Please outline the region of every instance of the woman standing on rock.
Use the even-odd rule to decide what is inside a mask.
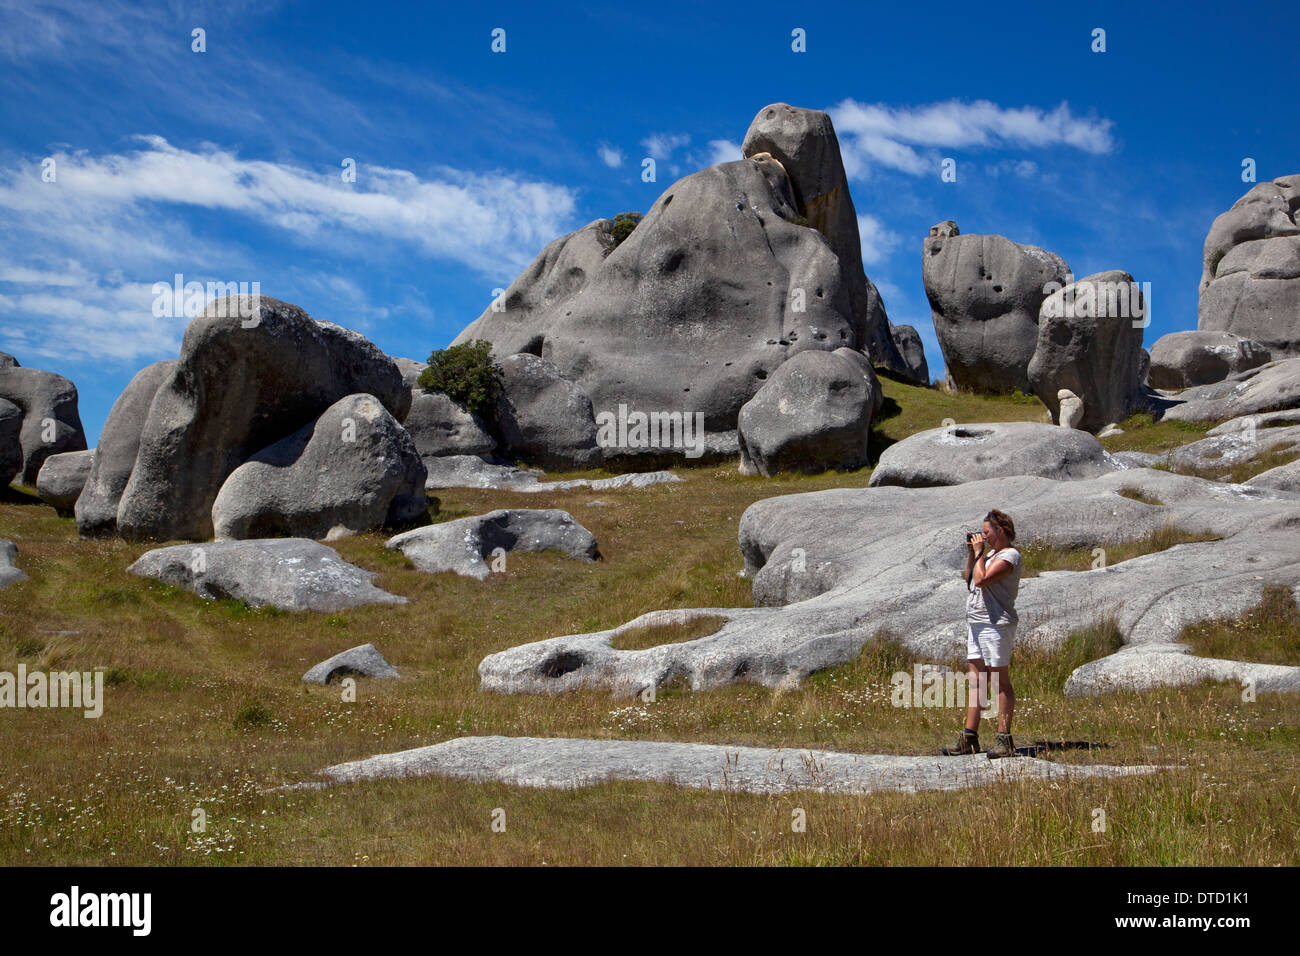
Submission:
[[[1014,605],[1021,576],[1021,555],[1011,544],[1015,538],[1014,524],[1008,515],[995,509],[986,514],[982,531],[969,535],[964,575],[970,591],[967,604],[969,694],[965,728],[953,745],[941,748],[944,756],[979,753],[978,728],[981,717],[980,694],[975,689],[988,687],[991,673],[997,695],[997,715],[998,731],[994,748],[987,753],[990,758],[1009,757],[1015,754],[1011,725],[1015,697],[1009,673],[1009,666],[1018,618]]]

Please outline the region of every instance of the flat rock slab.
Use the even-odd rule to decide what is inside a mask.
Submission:
[[[1119,691],[1140,691],[1162,686],[1190,686],[1206,681],[1226,681],[1253,686],[1256,692],[1300,692],[1300,667],[1208,658],[1193,655],[1186,644],[1168,643],[1129,646],[1111,655],[1083,665],[1070,675],[1064,689],[1066,696],[1097,696],[1103,693]]]
[[[1291,358],[1273,362],[1233,375],[1221,382],[1192,387],[1167,397],[1178,403],[1163,410],[1163,420],[1210,421],[1272,411],[1300,408],[1300,358]]]
[[[895,791],[952,790],[1020,779],[1059,780],[1144,775],[1163,768],[1150,765],[1059,764],[1020,757],[992,761],[982,754],[960,757],[908,756],[668,742],[490,736],[458,738],[439,744],[327,767],[321,774],[333,783],[432,776],[542,788],[571,789],[616,781],[653,781],[700,789],[772,794],[806,791],[843,794]]]
[[[16,567],[15,562],[18,549],[12,541],[0,538],[0,587],[5,587],[11,584],[27,579],[28,575]]]
[[[388,549],[401,551],[419,570],[430,573],[449,571],[483,580],[490,572],[487,561],[499,547],[503,553],[555,549],[574,559],[592,561],[599,557],[596,538],[566,511],[558,509],[499,509],[483,515],[469,517],[413,530],[393,537],[385,544]]]
[[[302,681],[326,685],[336,677],[355,675],[378,678],[399,678],[399,673],[372,644],[368,643],[344,651],[320,662],[303,675]]]
[[[475,455],[450,455],[423,459],[428,472],[425,490],[458,487],[506,490],[530,493],[578,489],[609,490],[627,487],[638,488],[660,483],[683,481],[671,471],[633,472],[601,479],[575,479],[551,482],[542,481],[543,471],[515,466],[491,464]]]
[[[333,549],[314,541],[300,538],[277,538],[178,545],[149,551],[126,570],[135,576],[156,578],[164,583],[182,587],[208,600],[227,599],[242,600],[254,608],[269,605],[285,610],[332,612],[374,603],[405,604],[407,599],[381,590],[372,583],[375,574],[344,561]]]
[[[739,542],[753,590],[754,607],[686,609],[652,612],[611,630],[555,637],[493,653],[479,664],[480,689],[502,692],[558,693],[584,687],[603,687],[620,697],[676,681],[698,691],[740,682],[790,688],[815,671],[851,661],[877,633],[889,632],[921,659],[942,660],[965,650],[964,536],[992,506],[1009,513],[1016,524],[1019,545],[1035,543],[1067,550],[1105,548],[1161,531],[1166,525],[1222,539],[1179,545],[1093,570],[1044,572],[1019,584],[1017,646],[1054,647],[1072,631],[1111,616],[1127,644],[1176,642],[1183,626],[1211,618],[1237,616],[1258,605],[1267,586],[1282,584],[1300,596],[1300,502],[1293,493],[1223,483],[1151,469],[1131,469],[1071,482],[1022,475],[933,488],[836,489],[763,499],[748,507],[739,524]],[[637,650],[619,650],[610,645],[623,630],[654,624],[684,624],[701,614],[726,618],[709,636]],[[1136,493],[1161,504],[1150,504],[1128,496]]]

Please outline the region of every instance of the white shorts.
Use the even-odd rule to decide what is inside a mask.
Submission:
[[[977,624],[968,622],[968,660],[982,660],[988,667],[1002,667],[1009,666],[1015,635],[1015,624],[996,627],[988,624]]]

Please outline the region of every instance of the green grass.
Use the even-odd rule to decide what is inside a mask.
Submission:
[[[1222,482],[1239,484],[1244,483],[1268,470],[1300,460],[1300,452],[1290,448],[1284,449],[1279,448],[1264,452],[1254,457],[1227,467],[1208,465],[1201,465],[1190,467],[1177,467],[1168,462],[1157,463],[1154,467],[1159,469]]]
[[[476,668],[484,656],[528,641],[612,628],[658,608],[750,607],[750,583],[738,576],[737,523],[747,504],[775,495],[866,485],[870,472],[767,478],[740,475],[729,465],[677,468],[685,481],[636,490],[517,493],[462,489],[443,490],[444,519],[502,507],[565,508],[596,535],[605,560],[587,565],[549,553],[519,554],[486,581],[419,573],[373,534],[336,542],[343,557],[379,574],[376,583],[411,600],[328,615],[267,614],[124,574],[146,545],[78,539],[73,522],[17,492],[0,502],[0,537],[16,539],[27,580],[0,590],[0,668],[106,668],[104,714],[96,721],[62,710],[0,710],[0,865],[94,865],[565,865],[1295,865],[1300,862],[1300,706],[1295,695],[1263,694],[1247,705],[1231,683],[1070,699],[1061,690],[1069,671],[1115,646],[1106,621],[1086,622],[1055,649],[1020,646],[1013,657],[1017,741],[1076,739],[1105,743],[1101,756],[1067,752],[1053,759],[1166,764],[1177,768],[1152,776],[1057,784],[1024,782],[953,792],[757,796],[636,782],[560,792],[440,779],[378,781],[326,790],[279,791],[335,763],[477,734],[664,740],[932,755],[960,726],[955,710],[891,706],[889,676],[918,662],[888,630],[878,633],[855,659],[781,691],[744,683],[700,693],[672,687],[648,703],[589,689],[556,696],[482,693]],[[893,439],[943,423],[1034,418],[1039,409],[1006,399],[947,395],[881,378],[890,407],[875,432]],[[399,681],[357,680],[355,703],[344,703],[340,688],[303,685],[301,675],[318,660],[370,641],[403,673]],[[1095,807],[1105,807],[1110,826],[1104,835],[1091,830]],[[793,807],[807,811],[807,833],[790,832]],[[491,812],[507,809],[507,832],[490,831]],[[207,833],[188,829],[195,808],[207,812]]]
[[[1151,414],[1143,412],[1131,416],[1120,423],[1123,433],[1099,439],[1105,449],[1110,452],[1133,451],[1157,453],[1169,450],[1204,438],[1207,432],[1218,423],[1210,422],[1155,421]]]
[[[1282,586],[1270,586],[1265,589],[1260,605],[1238,618],[1213,619],[1186,626],[1178,637],[1180,641],[1191,645],[1193,652],[1201,656],[1294,666],[1300,665],[1300,612],[1290,588]]]

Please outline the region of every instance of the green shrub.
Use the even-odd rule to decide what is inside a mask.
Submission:
[[[490,418],[500,390],[500,367],[491,361],[492,344],[484,339],[470,342],[434,351],[428,359],[428,366],[419,376],[418,385],[422,388],[440,391],[462,404],[473,414]]]
[[[624,212],[615,217],[611,229],[611,233],[615,241],[615,245],[621,244],[632,232],[643,218],[642,214],[638,212]]]

